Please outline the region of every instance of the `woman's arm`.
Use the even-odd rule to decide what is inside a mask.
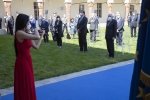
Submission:
[[[19,42],[21,42],[25,39],[33,40],[37,40],[40,39],[39,33],[37,28],[35,28],[35,34],[34,35],[32,34],[27,34],[26,32],[22,31],[18,31],[16,35],[17,38]]]

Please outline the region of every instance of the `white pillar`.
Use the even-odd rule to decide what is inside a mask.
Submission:
[[[89,18],[91,18],[91,16],[93,9],[94,4],[94,0],[87,0],[88,5],[89,9]]]
[[[11,1],[13,0],[3,0],[5,9],[5,13],[9,14],[7,15],[12,15],[11,6]]]
[[[71,10],[72,0],[65,0],[66,12],[67,21],[70,22],[71,14]]]
[[[39,15],[45,16],[44,15],[44,1],[46,0],[37,0],[39,9]]]
[[[112,8],[114,1],[115,0],[107,0],[108,8],[108,12],[109,14],[112,13]]]

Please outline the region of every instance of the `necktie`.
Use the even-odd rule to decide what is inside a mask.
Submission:
[[[81,17],[79,21],[79,24],[81,22],[83,17]]]

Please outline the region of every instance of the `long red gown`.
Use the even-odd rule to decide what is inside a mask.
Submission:
[[[16,36],[15,36],[18,53],[18,56],[16,58],[14,74],[14,100],[36,100],[36,96],[34,80],[33,68],[32,63],[32,59],[30,53],[30,48],[32,45],[30,40],[25,40],[21,43],[17,40]]]

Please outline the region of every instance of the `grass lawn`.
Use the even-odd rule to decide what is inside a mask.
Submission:
[[[52,42],[51,36],[50,38],[51,42],[47,43],[42,42],[40,49],[38,50],[31,49],[31,53],[33,61],[34,69],[35,80],[41,80],[47,78],[58,76],[70,73],[79,71],[93,68],[98,67],[104,65],[115,63],[132,59],[134,59],[134,54],[136,50],[136,48],[137,38],[130,38],[130,50],[129,52],[128,49],[125,49],[125,53],[126,54],[122,55],[122,49],[120,48],[119,47],[115,53],[115,58],[113,59],[108,58],[108,53],[106,47],[106,42],[104,37],[105,35],[105,30],[104,26],[101,30],[100,36],[96,39],[99,40],[95,43],[90,43],[89,40],[89,33],[87,37],[88,43],[88,52],[86,53],[82,53],[78,52],[79,50],[77,35],[75,39],[68,40],[64,38],[63,39],[63,46],[61,49],[57,47],[56,42]],[[15,60],[15,56],[13,44],[13,36],[7,35],[0,35],[0,89],[5,88],[12,86],[13,86],[14,66]],[[126,25],[125,28],[124,36],[128,36],[130,37],[130,31],[129,29]]]

